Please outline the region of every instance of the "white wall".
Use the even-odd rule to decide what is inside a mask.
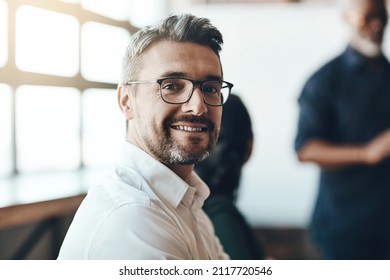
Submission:
[[[322,64],[344,49],[348,38],[348,32],[341,16],[340,7],[336,5],[303,4],[274,5],[214,5],[190,7],[179,12],[190,12],[198,16],[207,17],[223,32],[225,43],[221,56],[225,74],[225,79],[234,83],[234,91],[240,95],[246,104],[252,117],[256,140],[253,156],[245,168],[238,204],[253,225],[269,226],[306,226],[310,217],[317,190],[317,169],[314,165],[297,163],[293,148],[298,113],[297,98],[306,79]]]

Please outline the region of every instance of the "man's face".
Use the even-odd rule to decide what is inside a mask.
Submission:
[[[388,20],[388,17],[384,1],[378,0],[351,0],[355,1],[352,8],[349,12],[350,21],[355,31],[356,35],[362,39],[367,40],[379,46],[382,44],[386,25]]]
[[[196,86],[190,100],[183,104],[169,104],[164,102],[160,95],[159,86],[156,82],[129,86],[127,90],[131,92],[129,102],[133,112],[133,117],[129,120],[128,140],[150,154],[158,160],[168,165],[193,164],[207,157],[217,140],[220,126],[222,106],[215,107],[206,105],[203,100],[203,95],[198,85]],[[203,80],[213,78],[222,78],[222,72],[218,56],[209,47],[187,42],[183,43],[167,41],[162,41],[154,44],[142,55],[140,69],[137,75],[137,80],[152,80],[167,77],[183,77],[195,80]]]

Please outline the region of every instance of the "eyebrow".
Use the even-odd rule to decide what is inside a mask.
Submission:
[[[161,77],[168,78],[188,78],[188,74],[185,72],[164,72]],[[204,80],[223,80],[221,76],[217,75],[207,75]]]

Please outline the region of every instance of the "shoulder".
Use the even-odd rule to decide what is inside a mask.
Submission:
[[[184,240],[183,235],[174,218],[164,207],[151,199],[145,198],[141,193],[140,200],[133,198],[121,199],[108,192],[101,186],[92,189],[77,212],[63,243],[59,258],[64,259],[186,259],[190,258],[188,247]]]
[[[305,87],[310,87],[318,85],[330,84],[328,83],[338,78],[338,73],[342,70],[343,60],[343,55],[340,55],[336,57],[327,62],[315,71],[309,78],[306,83]]]
[[[158,207],[140,204],[126,203],[116,208],[101,222],[92,239],[91,245],[89,249],[89,258],[94,259],[183,259],[189,258],[188,253],[187,246],[184,241],[182,233],[172,217]]]
[[[91,188],[77,211],[63,243],[61,250],[60,258],[81,259],[157,259],[181,257],[188,258],[187,251],[179,248],[186,248],[175,218],[166,205],[143,190],[142,182],[135,175],[130,184],[109,176],[102,184]]]
[[[312,74],[307,80],[303,87],[299,100],[300,102],[304,100],[309,101],[309,100],[313,101],[319,98],[321,99],[320,103],[324,102],[328,100],[329,96],[336,93],[342,78],[341,71],[343,71],[343,54],[332,59],[323,65]]]
[[[237,208],[234,204],[231,198],[223,195],[213,195],[215,196],[210,196],[206,201],[203,208],[206,213],[210,218],[213,222],[217,219],[241,219],[242,217],[241,213],[239,212]]]

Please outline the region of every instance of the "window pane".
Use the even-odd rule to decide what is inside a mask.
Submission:
[[[7,9],[7,5],[5,1],[0,0],[0,67],[4,66],[7,60],[7,53],[8,45],[7,47],[8,42],[7,33],[8,26]]]
[[[76,89],[70,88],[35,86],[22,86],[17,89],[16,96],[16,129],[17,137],[16,141],[18,156],[17,161],[19,170],[23,172],[52,170],[68,170],[78,168],[80,160],[79,151],[80,94]]]
[[[11,91],[10,87],[4,84],[0,84],[0,136],[0,177],[3,176],[10,175],[12,168],[12,145],[11,143],[12,139],[11,135],[12,115]]]
[[[119,20],[126,20],[128,19],[129,7],[129,0],[117,0],[113,1],[101,0],[81,0],[82,7],[87,10],[100,14],[104,16]]]
[[[122,60],[125,50],[129,41],[129,33],[125,29],[92,22],[86,22],[82,28],[82,53],[81,70],[82,74],[85,78],[90,80],[107,82],[118,83],[120,76]]]
[[[16,17],[16,64],[22,70],[62,76],[73,76],[78,72],[79,58],[79,24],[75,17],[59,13],[24,5],[17,10]]]
[[[117,103],[116,94],[116,90],[90,89],[84,92],[83,97],[83,160],[85,165],[89,167],[95,167],[112,165],[117,159],[125,137],[126,125],[125,119],[121,112]]]

